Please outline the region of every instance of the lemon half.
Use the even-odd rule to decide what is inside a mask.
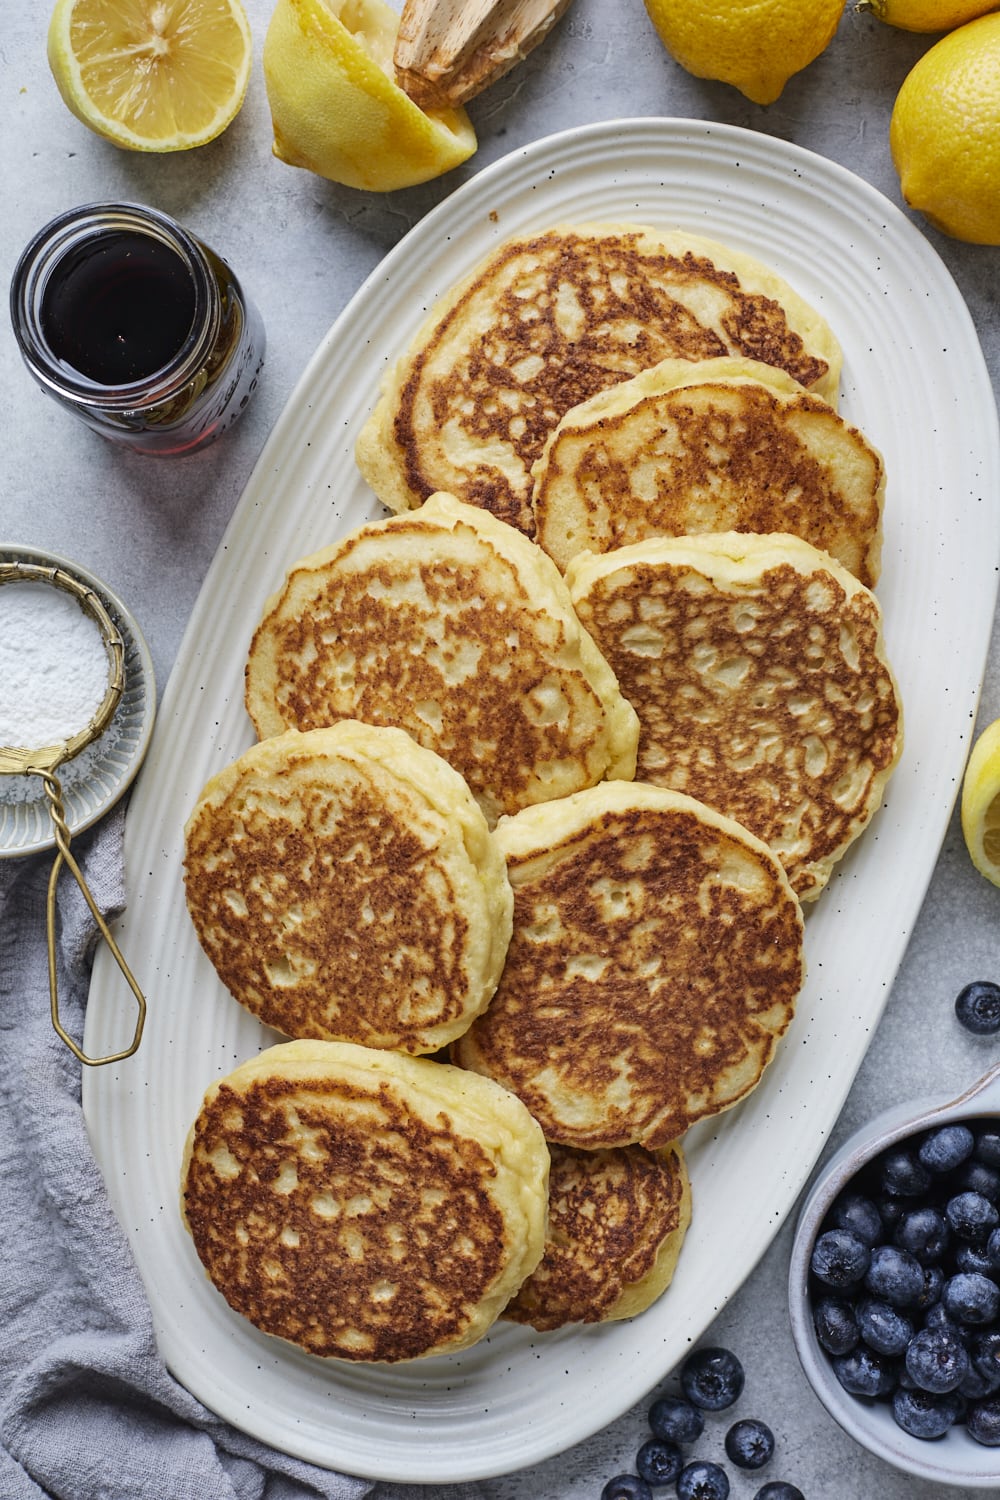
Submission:
[[[57,0],[48,31],[48,60],[59,91],[70,110],[93,131],[126,149],[159,152],[187,149],[213,140],[231,123],[243,103],[250,74],[252,55],[251,32],[241,0]]]
[[[392,59],[400,16],[381,0],[278,0],[265,39],[262,61],[274,133],[274,154],[285,162],[348,186],[376,191],[388,191],[430,180],[463,162],[477,150],[477,138],[464,108],[422,111],[394,81]]]
[[[977,870],[995,885],[1000,886],[1000,720],[996,720],[981,733],[975,743],[967,764],[963,780],[961,803],[961,824],[968,852]]]

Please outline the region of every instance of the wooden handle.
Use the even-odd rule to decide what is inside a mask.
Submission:
[[[543,39],[568,8],[572,0],[405,0],[394,50],[394,65],[398,84],[422,108],[443,108],[463,104],[505,74]]]

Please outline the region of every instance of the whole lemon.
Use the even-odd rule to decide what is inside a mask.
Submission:
[[[393,53],[400,17],[384,0],[277,0],[266,34],[262,61],[274,136],[273,152],[279,159],[350,187],[386,192],[420,183],[440,175],[469,158],[477,148],[477,137],[464,108],[422,111],[393,80]]]
[[[870,12],[885,24],[908,31],[922,33],[949,31],[973,19],[1000,8],[1000,0],[860,0],[857,10]]]
[[[695,76],[730,83],[756,104],[766,105],[776,101],[789,78],[812,62],[833,40],[846,0],[643,0],[662,43],[680,65]]]
[[[945,234],[969,242],[1000,245],[1000,13],[978,18],[943,37],[917,62],[904,81],[895,102],[890,123],[890,148],[905,200]]]

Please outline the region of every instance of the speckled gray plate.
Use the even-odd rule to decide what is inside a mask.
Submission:
[[[148,647],[132,615],[105,584],[77,564],[33,548],[0,544],[0,562],[19,562],[61,569],[95,592],[123,637],[125,682],[121,701],[103,734],[58,769],[68,826],[74,835],[91,826],[124,794],[136,775],[148,748],[156,710],[155,678]],[[35,776],[0,775],[0,858],[26,855],[54,847],[55,839],[42,781]]]

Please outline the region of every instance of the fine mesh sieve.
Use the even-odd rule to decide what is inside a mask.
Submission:
[[[108,660],[107,687],[102,701],[87,724],[71,736],[52,744],[24,746],[0,745],[0,775],[36,776],[42,780],[55,837],[56,853],[48,883],[46,914],[49,988],[52,1023],[57,1034],[83,1064],[97,1066],[122,1060],[135,1052],[140,1044],[147,1003],[88,887],[70,848],[71,834],[65,815],[62,790],[56,771],[99,737],[113,718],[122,696],[125,682],[125,642],[96,592],[59,567],[17,561],[0,563],[0,587],[12,583],[33,583],[60,589],[74,597],[85,614],[96,623]],[[57,886],[64,864],[75,879],[96,922],[136,1000],[138,1015],[131,1043],[120,1051],[97,1058],[88,1056],[64,1028],[59,1012],[56,940]]]

